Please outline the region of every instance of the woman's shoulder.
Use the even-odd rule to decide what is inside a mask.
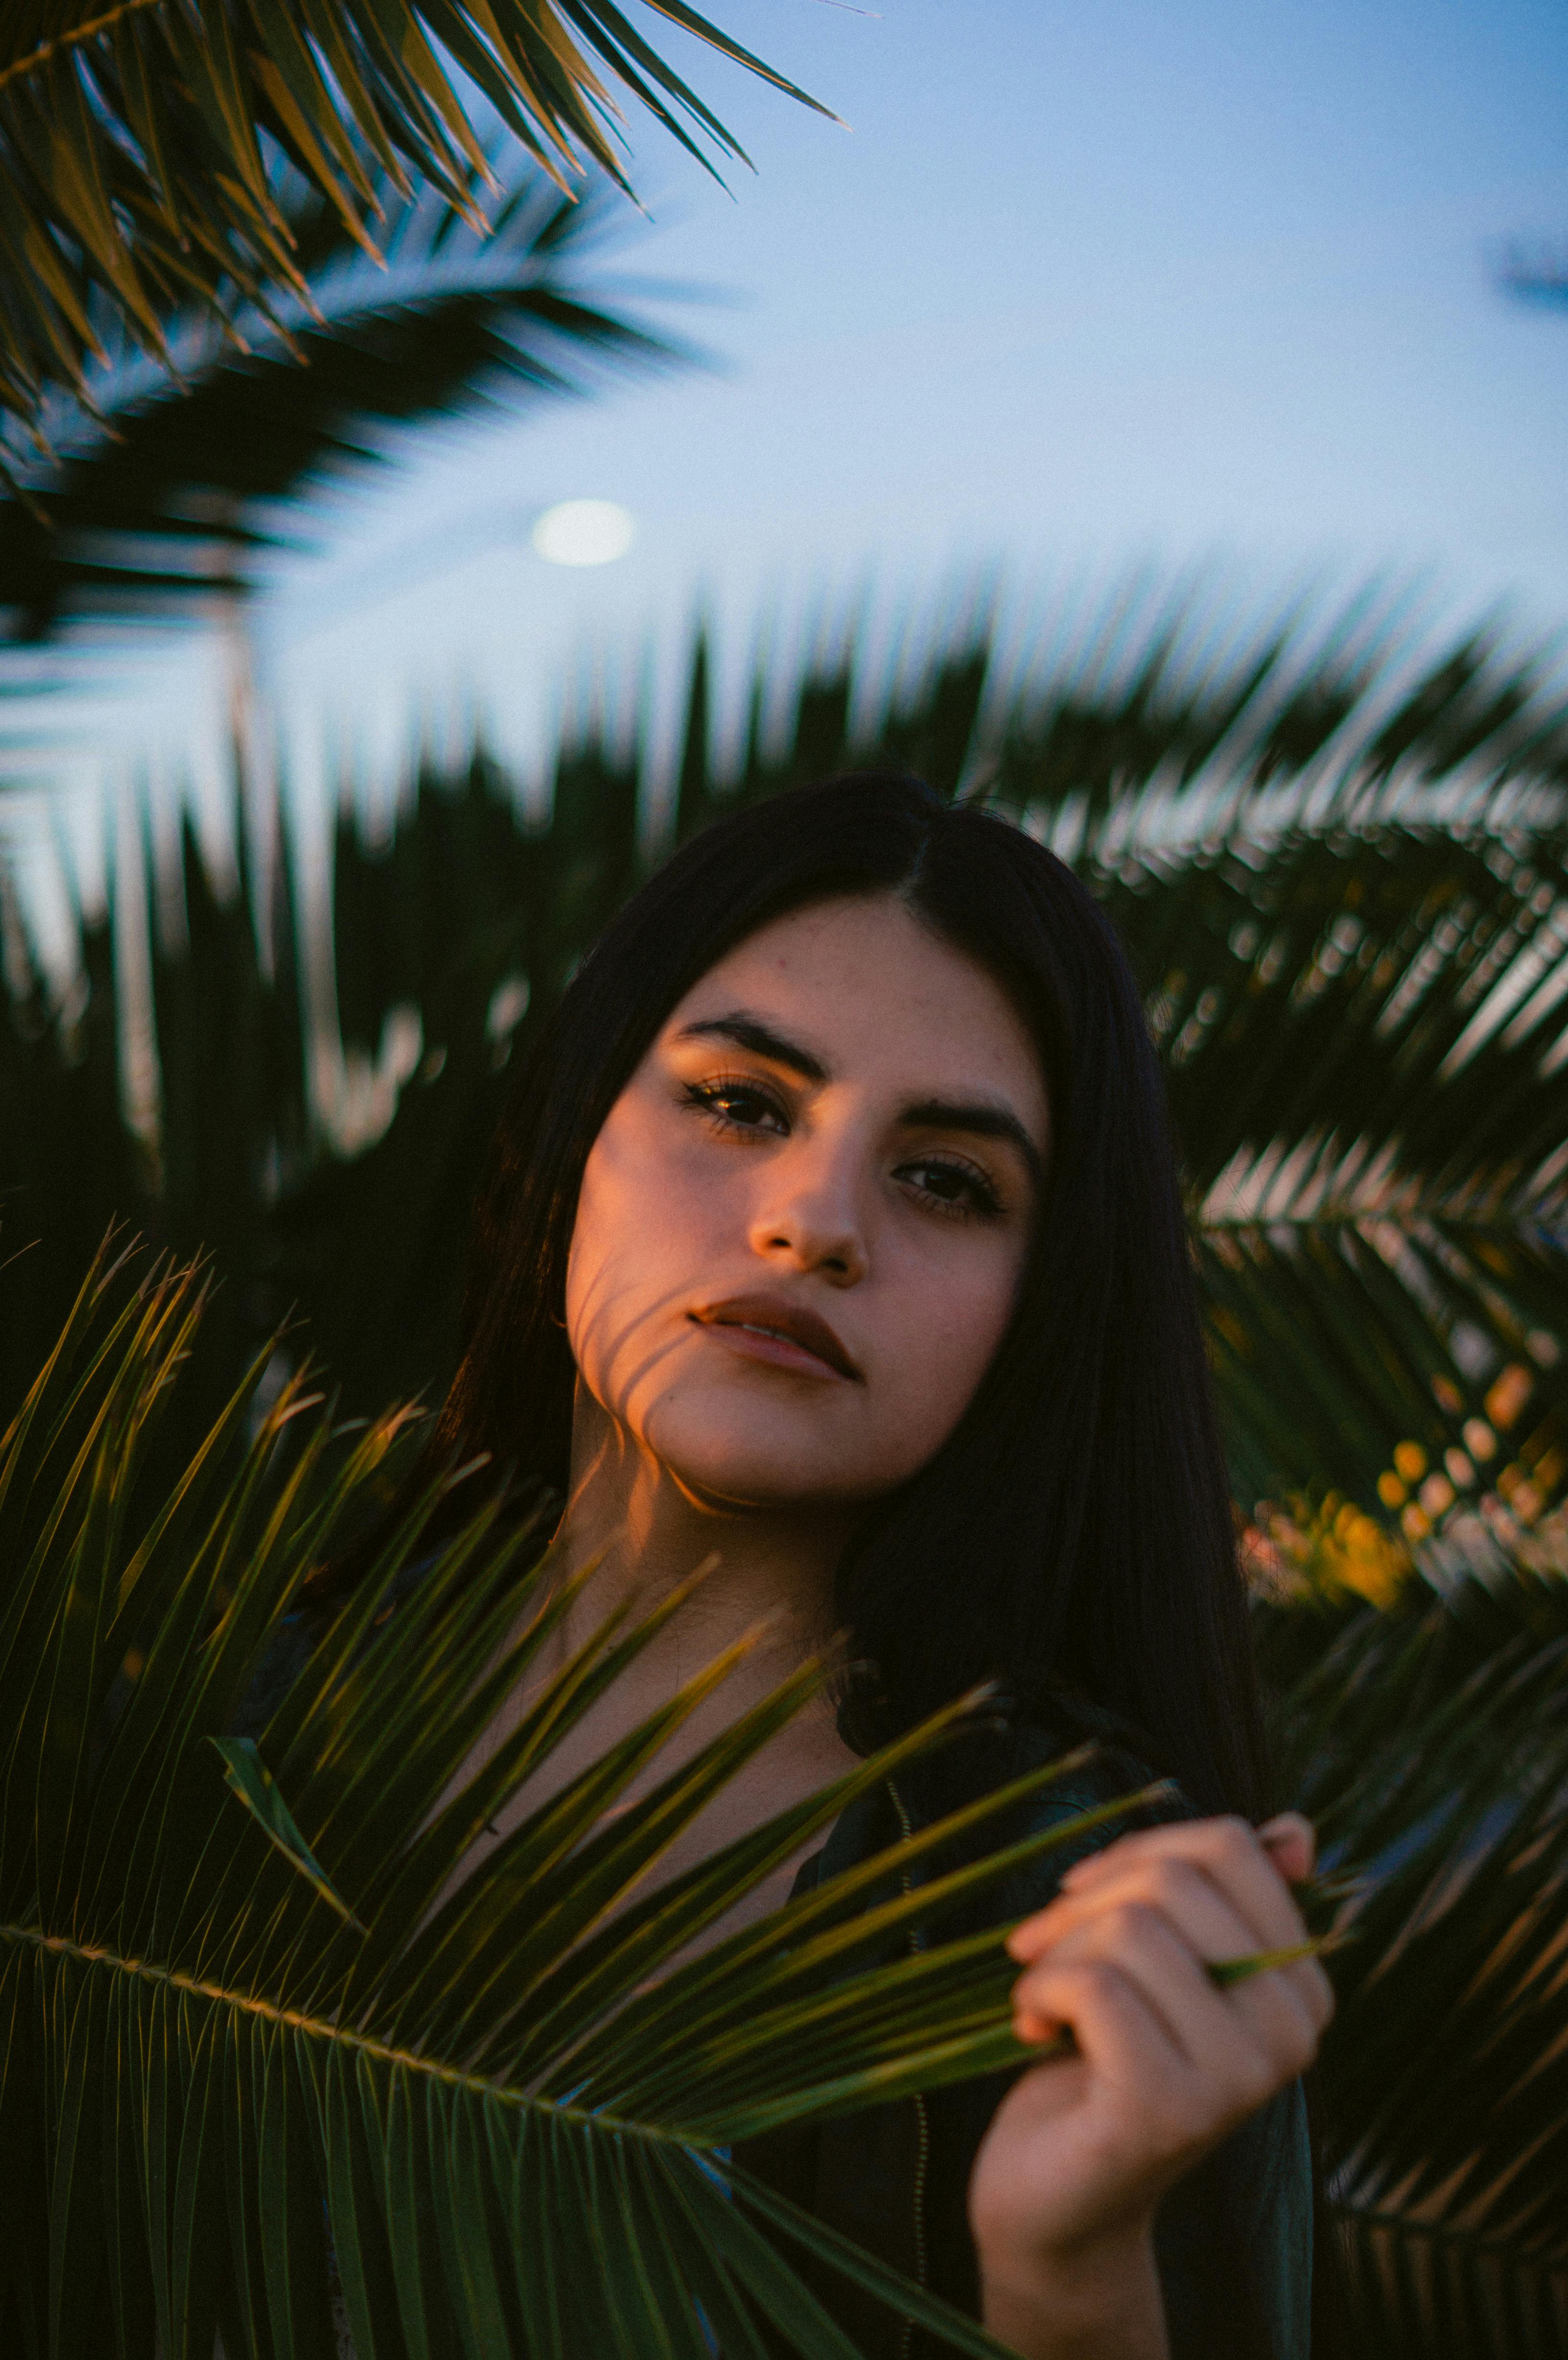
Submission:
[[[1019,1918],[1047,1905],[1068,1869],[1132,1830],[1195,1816],[1174,1782],[1162,1777],[1151,1765],[1143,1734],[1111,1710],[1086,1697],[1065,1693],[1039,1699],[1008,1716],[1005,1735],[996,1754],[993,1786],[1004,1786],[1061,1765],[1060,1772],[982,1827],[976,1849],[994,1852],[1036,1836],[1056,1839],[1007,1874],[991,1892],[988,1913],[997,1918]],[[960,1797],[946,1801],[940,1777],[924,1787],[927,1802],[953,1808]]]
[[[924,1854],[911,1872],[920,1882],[1058,1830],[1057,1839],[984,1887],[960,1912],[965,1922],[999,1922],[1030,1914],[1050,1901],[1067,1869],[1130,1830],[1195,1816],[1178,1788],[1151,1769],[1136,1729],[1088,1699],[1052,1696],[1024,1709],[992,1714],[964,1735],[901,1769],[844,1812],[802,1881],[810,1884],[854,1865],[989,1796],[1061,1764],[1061,1771],[1003,1808],[975,1820],[952,1841]],[[1139,1802],[1123,1810],[1116,1807],[1135,1795]]]
[[[1174,1780],[1162,1776],[1154,1765],[1154,1742],[1122,1714],[1080,1692],[1062,1690],[1037,1699],[1007,1715],[1005,1756],[1008,1776],[1022,1776],[1061,1762],[1062,1774],[1041,1789],[1041,1800],[1049,1804],[1071,1799],[1089,1808],[1136,1793],[1148,1798],[1143,1806],[1165,1819],[1194,1816]]]

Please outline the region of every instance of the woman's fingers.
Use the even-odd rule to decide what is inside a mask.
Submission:
[[[1083,2056],[1121,2087],[1149,2094],[1152,2083],[1169,2081],[1189,2070],[1187,2054],[1168,2013],[1150,2000],[1148,1982],[1121,1961],[1093,1955],[1051,1959],[1034,1972],[1029,2017],[1045,2030],[1069,2027]]]
[[[1143,1903],[1161,1909],[1195,1951],[1209,1960],[1230,1959],[1260,1950],[1286,1948],[1294,1938],[1286,1924],[1264,1930],[1237,1908],[1232,1896],[1192,1862],[1176,1854],[1161,1853],[1131,1858],[1092,1885],[1064,1890],[1029,1926],[1042,1929],[1047,1941],[1059,1940],[1070,1928],[1123,1905]],[[1011,1952],[1017,1958],[1025,1946],[1014,1944]]]
[[[1178,1863],[1206,1879],[1247,1930],[1247,1949],[1284,1949],[1307,1939],[1303,1922],[1286,1882],[1258,1833],[1237,1817],[1178,1823],[1122,1837],[1065,1873],[1058,1900],[1017,1928],[1009,1942],[1010,1954],[1023,1961],[1053,1935],[1061,1921],[1051,1914],[1102,1894],[1112,1885],[1150,1879],[1155,1884]]]
[[[1333,2012],[1333,1991],[1317,1960],[1310,1955],[1246,1978],[1220,1992],[1205,1971],[1209,1963],[1299,1948],[1309,1939],[1295,1902],[1273,1862],[1271,1847],[1239,1820],[1217,1820],[1162,1828],[1121,1840],[1070,1874],[1057,1900],[1015,1930],[1007,1948],[1027,1970],[1084,1947],[1119,1959],[1125,1940],[1130,1960],[1152,1955],[1134,1937],[1154,1918],[1180,1948],[1210,2002],[1199,2011],[1199,2028],[1229,2024],[1231,2039],[1242,2027],[1299,2071]],[[1026,1972],[1015,1990],[1015,2018],[1022,2038],[1039,2038],[1038,1988]],[[1311,1832],[1294,1819],[1273,1834],[1299,1856]],[[1148,2004],[1158,2012],[1169,2008],[1164,1984],[1145,1983]],[[1184,2038],[1172,2017],[1172,2038]]]
[[[1162,2152],[1202,2147],[1252,2111],[1312,2061],[1317,2032],[1301,2001],[1281,1983],[1244,2009],[1214,1986],[1199,1961],[1158,1912],[1127,1906],[1083,1927],[1021,1977],[1014,1998],[1019,2034],[1040,2036],[1058,2023],[1069,2022],[1088,2068],[1120,2091],[1120,2102],[1148,2118],[1154,2142]],[[1083,2012],[1084,1992],[1096,1996],[1098,2011]]]
[[[1040,1960],[1018,1976],[1012,1994],[1015,2029],[1025,2038],[1042,2038],[1061,2020],[1052,2015],[1047,1997],[1058,1974],[1090,1961],[1114,1968],[1138,1991],[1140,2000],[1174,2050],[1192,2062],[1192,2050],[1182,2027],[1194,1978],[1205,1981],[1192,1953],[1158,1910],[1134,1900],[1115,1905],[1063,1929]],[[1218,2005],[1220,1996],[1211,1982],[1208,1986],[1209,2002]]]
[[[1191,1863],[1223,1890],[1240,1915],[1271,1943],[1289,1939],[1288,1928],[1301,1927],[1301,1917],[1285,1879],[1258,1832],[1241,1817],[1226,1815],[1143,1830],[1121,1838],[1068,1871],[1062,1881],[1062,1892],[1075,1895],[1142,1859],[1181,1859]]]
[[[1192,1822],[1126,1837],[1073,1872],[1055,1902],[1015,1930],[1008,1946],[1022,1966],[1012,1993],[1015,2030],[1029,2044],[1068,2027],[1079,2053],[1059,2068],[1022,2074],[1000,2107],[970,2186],[979,2247],[1073,2242],[1109,2218],[1147,2217],[1164,2189],[1311,2062],[1333,2002],[1325,1976],[1311,1957],[1220,1985],[1211,1971],[1215,1961],[1294,1949],[1306,1934],[1283,1874],[1311,1863],[1312,1830],[1291,1818],[1256,1832],[1239,1820]]]
[[[1140,1913],[1136,1906],[1106,1912],[1063,1931],[1038,1963],[1018,1976],[1012,1992],[1014,2028],[1021,2039],[1042,2040],[1069,2020],[1054,2011],[1050,2000],[1057,1977],[1088,1964],[1113,1968],[1138,1992],[1141,2004],[1175,2052],[1187,2054],[1181,2028],[1181,1994],[1167,1988],[1171,1977],[1160,1973],[1161,1940],[1158,1928],[1139,1923],[1140,1915],[1153,1920],[1157,1913]]]
[[[1312,1984],[1291,1971],[1265,1972],[1222,1991],[1206,1971],[1211,1941],[1225,1944],[1234,1957],[1240,1930],[1223,1909],[1204,1904],[1200,1912],[1210,1939],[1195,1940],[1190,1926],[1146,1897],[1125,1895],[1084,1915],[1020,1976],[1013,1994],[1014,2025],[1021,2039],[1043,2039],[1052,2027],[1045,1995],[1050,1977],[1065,1962],[1095,1957],[1114,1965],[1135,1983],[1150,2013],[1162,2022],[1171,2043],[1195,2068],[1225,2080],[1233,2065],[1241,2066],[1244,2102],[1260,2076],[1271,2089],[1310,2062],[1327,2009]],[[1248,2066],[1244,2049],[1256,2050]]]
[[[1300,1884],[1312,1874],[1316,1861],[1316,1836],[1311,1822],[1298,1812],[1284,1812],[1258,1827],[1257,1836],[1279,1873],[1289,1885]]]

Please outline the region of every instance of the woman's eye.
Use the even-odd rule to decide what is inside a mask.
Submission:
[[[994,1218],[1000,1210],[1000,1201],[989,1180],[974,1166],[941,1159],[926,1159],[901,1166],[898,1175],[935,1208],[953,1214]]]
[[[787,1117],[775,1099],[756,1086],[742,1082],[688,1085],[687,1101],[711,1116],[719,1128],[731,1131],[786,1132],[788,1126]]]

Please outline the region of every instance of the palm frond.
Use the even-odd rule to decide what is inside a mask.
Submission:
[[[134,343],[164,366],[174,365],[170,322],[195,311],[221,330],[250,306],[289,335],[288,305],[308,303],[310,286],[296,226],[278,191],[278,166],[287,160],[368,255],[378,251],[387,183],[407,199],[421,185],[482,227],[484,191],[495,185],[477,111],[482,107],[564,191],[588,164],[621,182],[615,93],[637,99],[699,160],[743,154],[710,110],[610,0],[21,0],[0,32],[0,410],[29,434],[46,434],[51,396],[84,397],[103,345],[96,314],[106,309]],[[816,103],[679,0],[659,0],[654,13],[807,105]]]
[[[110,320],[102,322],[105,358],[87,370],[82,400],[50,407],[47,460],[12,444],[13,497],[0,502],[0,609],[10,610],[10,637],[36,642],[71,619],[211,613],[215,595],[243,592],[267,548],[299,541],[310,497],[393,454],[398,429],[502,403],[589,391],[613,372],[691,361],[693,349],[594,293],[592,259],[604,244],[604,207],[592,192],[573,205],[540,171],[509,171],[486,237],[438,198],[402,199],[381,179],[383,263],[367,259],[315,191],[290,174],[279,198],[304,278],[304,294],[275,304],[276,320],[242,307],[222,333],[200,317],[169,324],[173,373],[136,352]]]
[[[1562,966],[1568,931],[1562,834],[1554,828],[1522,836],[1377,825],[1315,837],[1294,832],[1262,853],[1236,839],[1193,859],[1123,867],[1103,891],[1143,974],[1190,1175],[1216,1369],[1230,1415],[1239,1491],[1248,1502],[1296,1487],[1333,1488],[1395,1511],[1414,1540],[1458,1516],[1483,1554],[1519,1545],[1518,1493],[1532,1526],[1561,1490],[1568,1306],[1563,1150],[1568,1135]],[[1394,1465],[1400,1447],[1426,1460],[1426,1506]],[[1492,1537],[1476,1525],[1476,1501],[1487,1499]]]
[[[1274,1677],[1284,1789],[1319,1821],[1326,1869],[1351,1873],[1350,1937],[1333,1961],[1339,2006],[1323,2059],[1335,2202],[1352,2271],[1360,2349],[1390,2360],[1533,2360],[1561,2351],[1568,2310],[1568,1716],[1563,1708],[1568,1652],[1568,1587],[1522,1572],[1486,1587],[1464,1583],[1446,1601],[1326,1616],[1262,1610],[1262,1659]]]
[[[545,1651],[571,1595],[526,1527],[501,1537],[487,1510],[411,1582],[405,1579],[419,1515],[332,1619],[248,1741],[233,1733],[307,1572],[339,1543],[398,1447],[399,1415],[336,1436],[295,1380],[256,1416],[258,1360],[171,1487],[151,1481],[148,1448],[205,1308],[199,1273],[111,1266],[105,1251],[0,1448],[0,2160],[7,2201],[0,2317],[23,2347],[206,2360],[214,2346],[268,2355],[325,2348],[333,2272],[359,2359],[453,2348],[545,2355],[618,2349],[708,2360],[715,2324],[755,2351],[761,2312],[807,2360],[844,2360],[844,2337],[781,2258],[773,2232],[803,2244],[960,2352],[997,2354],[987,2335],[751,2181],[726,2151],[755,2133],[1026,2060],[1010,2030],[1006,1928],[875,1963],[879,1943],[939,1918],[947,1903],[1137,1802],[1098,1808],[916,1884],[872,1859],[680,1964],[681,1954],[852,1801],[941,1743],[966,1716],[969,1699],[707,1861],[659,1885],[659,1860],[720,1788],[824,1682],[811,1664],[671,1769],[664,1750],[751,1644],[741,1641],[474,1862],[485,1830],[684,1600],[679,1590],[634,1625],[616,1615],[550,1674]],[[1052,1765],[897,1847],[900,1869],[1050,1783]],[[466,1768],[502,1703],[531,1674],[537,1691],[513,1732],[479,1769]]]
[[[1055,847],[1105,867],[1235,835],[1258,846],[1274,842],[1294,824],[1318,833],[1337,824],[1529,825],[1561,809],[1568,731],[1559,659],[1549,649],[1510,648],[1497,628],[1474,628],[1434,649],[1401,597],[1375,584],[1343,605],[1302,605],[1259,614],[1232,601],[1136,579],[1117,584],[1101,609],[1066,608],[1014,658],[977,751],[988,790],[1011,808],[1050,814]]]

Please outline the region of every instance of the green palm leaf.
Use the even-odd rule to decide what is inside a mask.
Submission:
[[[695,157],[742,155],[720,122],[610,0],[20,0],[0,29],[0,409],[27,432],[48,431],[51,397],[87,393],[89,364],[102,354],[101,310],[157,362],[173,362],[171,323],[194,309],[222,329],[239,307],[254,306],[287,335],[289,301],[306,303],[310,290],[295,224],[278,193],[278,165],[286,159],[370,255],[381,239],[386,182],[407,198],[421,183],[477,225],[485,217],[475,192],[492,180],[477,113],[483,107],[563,190],[586,163],[621,181],[615,92],[637,99]],[[809,105],[816,103],[679,0],[657,0],[653,13]]]
[[[1005,1929],[868,1963],[961,1895],[1139,1800],[1101,1808],[916,1885],[873,1860],[680,1963],[692,1943],[856,1797],[940,1742],[968,1710],[962,1703],[764,1827],[661,1886],[655,1874],[666,1847],[827,1677],[810,1665],[679,1766],[659,1772],[662,1751],[745,1647],[730,1651],[459,1875],[485,1827],[681,1601],[595,1632],[558,1674],[541,1668],[568,1598],[526,1528],[501,1537],[488,1511],[409,1583],[415,1517],[269,1705],[253,1739],[232,1733],[308,1571],[352,1524],[397,1447],[398,1418],[336,1437],[293,1382],[258,1417],[254,1368],[174,1486],[150,1485],[147,1449],[204,1308],[192,1272],[114,1273],[102,1259],[0,1449],[0,2161],[8,2207],[0,2305],[23,2349],[180,2355],[325,2350],[335,2282],[357,2354],[617,2350],[706,2360],[713,2328],[751,2351],[765,2311],[793,2350],[825,2360],[849,2348],[782,2257],[778,2237],[808,2247],[962,2351],[995,2353],[991,2339],[752,2182],[726,2151],[757,2132],[1023,2060],[1010,2030]],[[914,1837],[897,1852],[899,1870],[1038,1789],[1058,1765]],[[531,1671],[538,1691],[514,1732],[477,1773],[463,1770],[501,1702]]]

